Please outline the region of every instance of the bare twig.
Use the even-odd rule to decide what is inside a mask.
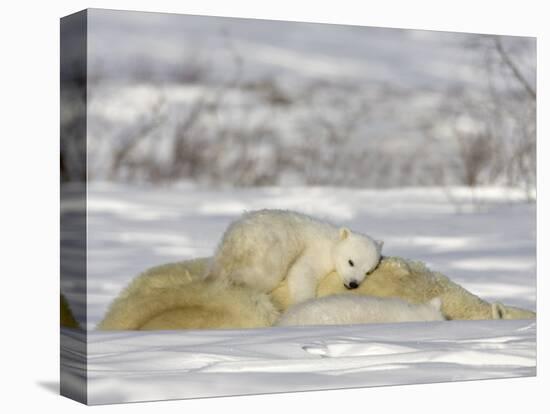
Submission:
[[[504,48],[500,37],[495,37],[494,40],[496,49],[502,61],[511,71],[513,75],[533,100],[536,100],[536,91],[533,86],[529,83],[522,73],[517,65],[512,59],[508,53]]]

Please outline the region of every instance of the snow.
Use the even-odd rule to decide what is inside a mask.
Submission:
[[[326,327],[296,327],[242,330],[164,331],[115,333],[93,332],[88,333],[88,402],[92,404],[266,393],[419,383],[531,376],[536,374],[535,322],[528,321],[448,321],[442,322],[358,325]],[[80,369],[72,362],[70,379],[73,383],[82,378],[84,357],[80,355]],[[79,340],[74,331],[63,332],[66,339]]]
[[[91,404],[115,402],[275,392],[536,375],[536,326],[534,321],[462,321],[351,326],[272,328],[267,329],[139,332],[97,332],[94,328],[106,311],[108,305],[131,279],[147,268],[164,263],[211,255],[225,227],[244,210],[267,208],[293,209],[358,230],[385,241],[383,253],[421,260],[484,299],[536,310],[536,215],[535,204],[524,202],[524,192],[508,188],[415,188],[380,190],[312,187],[232,188],[206,189],[190,183],[165,187],[137,186],[91,183],[88,189],[88,251],[87,310],[83,306],[82,285],[66,279],[62,280],[62,289],[81,323],[88,327],[88,387]],[[78,352],[81,337],[72,331],[64,329],[62,339],[64,363],[73,374],[67,378],[77,382],[84,374],[84,356]]]

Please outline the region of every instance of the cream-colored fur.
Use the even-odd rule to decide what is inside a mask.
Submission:
[[[249,328],[271,326],[282,312],[289,308],[288,286],[285,280],[268,295],[243,286],[233,286],[201,280],[209,263],[209,257],[154,267],[135,279],[115,300],[98,328],[106,330],[121,329],[181,329],[204,328]],[[469,292],[440,273],[431,271],[423,263],[395,257],[383,258],[377,269],[355,290],[346,290],[335,271],[320,281],[317,291],[317,297],[339,294],[349,294],[399,298],[414,304],[427,302],[436,297],[441,298],[443,315],[448,319],[533,319],[537,315],[531,311],[503,305],[499,303],[492,304]]]
[[[111,305],[105,317],[97,327],[101,330],[132,330],[177,329],[232,328],[254,328],[271,326],[280,315],[267,294],[249,291],[246,287],[230,286],[220,281],[203,281],[198,276],[204,272],[209,259],[196,259],[180,263],[169,264],[153,268],[136,278],[119,296]]]
[[[536,315],[534,312],[523,309],[516,307],[510,306],[506,306],[498,302],[491,304],[492,316],[493,319],[532,319],[536,317]]]
[[[210,265],[207,278],[226,280],[238,285],[246,286],[261,292],[268,293],[275,289],[285,278],[288,282],[290,303],[297,303],[314,297],[319,281],[327,274],[334,271],[338,274],[342,285],[355,287],[361,283],[368,273],[376,267],[380,259],[381,243],[376,242],[368,236],[353,232],[346,228],[338,228],[333,225],[296,212],[284,210],[260,210],[245,214],[230,225],[224,234]]]
[[[317,291],[317,296],[321,297],[340,293],[345,294],[353,294],[400,298],[412,303],[424,303],[436,297],[441,298],[443,314],[449,319],[475,320],[480,319],[528,319],[536,317],[534,312],[501,305],[497,307],[473,294],[452,281],[442,273],[431,271],[422,262],[407,260],[397,257],[383,258],[378,268],[355,290],[349,291],[342,287],[336,274],[329,274],[322,280]],[[289,306],[287,287],[282,283],[272,294],[273,300],[277,307],[283,310]]]
[[[381,298],[372,296],[356,295],[345,295],[341,294],[316,298],[294,305],[287,310],[276,323],[277,326],[356,324],[406,322],[433,321],[440,321],[445,320],[441,312],[441,299],[435,298],[424,304],[411,304],[401,299],[393,298]]]

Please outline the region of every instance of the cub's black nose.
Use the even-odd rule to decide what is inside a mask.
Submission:
[[[345,286],[349,289],[355,289],[359,286],[357,282],[356,281],[352,281],[347,285]]]

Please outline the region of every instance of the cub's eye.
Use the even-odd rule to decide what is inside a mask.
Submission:
[[[352,267],[354,266],[354,262],[350,259],[351,260],[348,260],[349,265]]]

